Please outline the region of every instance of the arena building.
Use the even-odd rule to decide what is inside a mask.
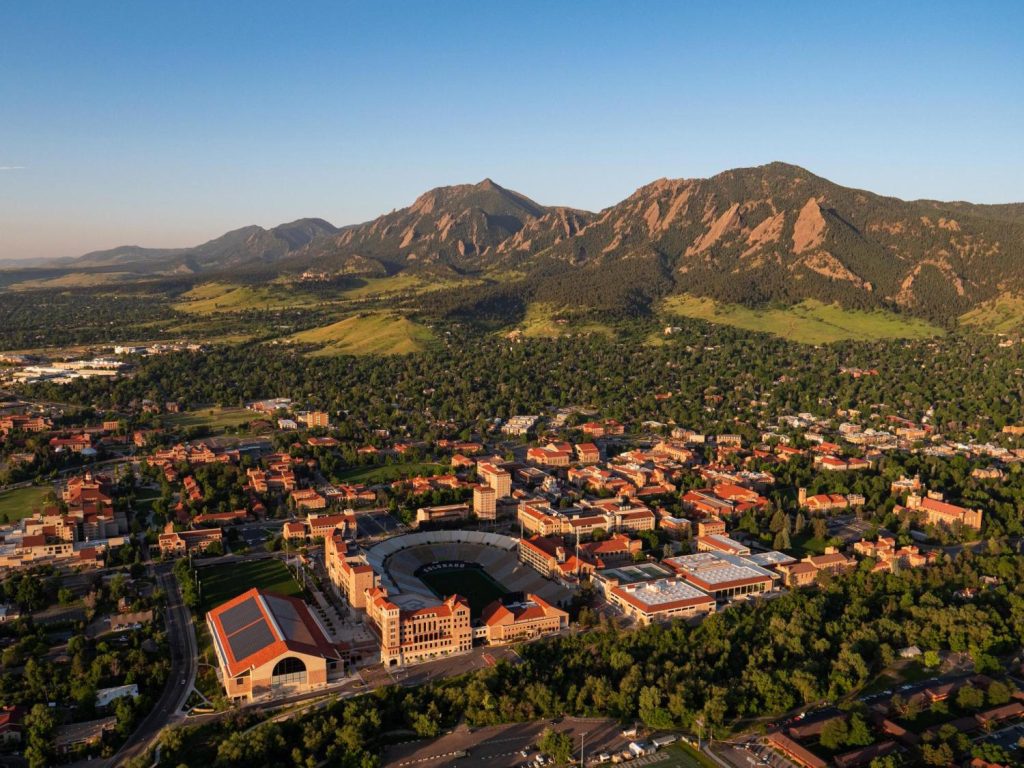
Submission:
[[[206,618],[217,658],[220,677],[229,699],[236,701],[252,700],[261,696],[303,692],[313,690],[342,675],[345,669],[339,651],[328,639],[326,632],[304,602],[299,599],[277,595],[254,588],[209,611]]]

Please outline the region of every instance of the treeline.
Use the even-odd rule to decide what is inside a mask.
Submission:
[[[834,579],[816,589],[791,592],[773,600],[733,607],[694,626],[679,621],[626,632],[605,620],[588,627],[588,631],[520,647],[520,664],[504,663],[463,677],[410,690],[386,688],[297,720],[245,729],[255,721],[242,715],[217,725],[175,731],[164,737],[163,760],[182,766],[231,766],[271,762],[284,766],[328,764],[364,768],[379,765],[381,748],[400,733],[432,738],[461,721],[478,726],[561,715],[606,716],[629,722],[637,717],[653,728],[696,730],[699,720],[707,733],[723,737],[745,720],[780,714],[794,707],[850,696],[896,659],[899,648],[914,644],[926,651],[969,652],[976,670],[998,675],[998,656],[1017,650],[1024,628],[1024,557],[1010,555],[965,556],[949,563],[895,574],[870,574],[866,569]],[[966,586],[980,590],[972,601],[961,601],[955,593]],[[849,711],[863,714],[855,701]]]

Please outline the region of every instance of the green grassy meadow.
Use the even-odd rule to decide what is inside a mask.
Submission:
[[[356,355],[397,355],[424,351],[435,342],[436,338],[430,329],[401,315],[387,312],[369,312],[351,316],[334,323],[295,334],[289,338],[298,343],[319,345],[320,349],[313,353],[314,356]]]
[[[201,284],[181,296],[183,300],[172,305],[175,310],[188,314],[202,316],[228,312],[235,312],[247,310],[263,310],[310,306],[318,303],[314,297],[297,292],[281,285],[269,286],[241,286],[215,282]]]
[[[732,304],[723,304],[713,300],[689,295],[677,295],[665,299],[661,306],[662,314],[688,317],[748,330],[769,333],[798,343],[821,344],[849,340],[868,341],[890,339],[919,339],[942,335],[943,330],[924,321],[880,310],[873,311],[851,310],[813,300],[807,300],[791,307],[758,309]]]
[[[959,321],[961,325],[991,333],[1012,333],[1021,331],[1024,326],[1024,296],[1009,294],[1003,294],[992,300],[984,303],[972,310],[960,316]]]
[[[613,335],[613,330],[609,326],[574,316],[572,311],[564,310],[545,302],[534,302],[527,306],[526,315],[521,324],[516,329],[524,336],[530,338],[557,338],[568,335],[593,334]]]

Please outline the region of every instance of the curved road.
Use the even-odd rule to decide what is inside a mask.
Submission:
[[[198,650],[190,611],[183,601],[180,589],[171,569],[171,564],[159,564],[154,569],[159,583],[163,588],[167,597],[166,626],[171,658],[171,671],[164,690],[156,704],[121,748],[106,764],[110,765],[121,765],[146,751],[164,727],[184,719],[183,708],[196,679]]]

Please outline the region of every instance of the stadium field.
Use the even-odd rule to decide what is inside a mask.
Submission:
[[[466,598],[470,604],[472,618],[477,618],[488,604],[506,594],[507,590],[482,569],[470,567],[456,567],[446,568],[441,564],[424,570],[416,575],[439,598],[444,599],[454,594],[458,594]]]

